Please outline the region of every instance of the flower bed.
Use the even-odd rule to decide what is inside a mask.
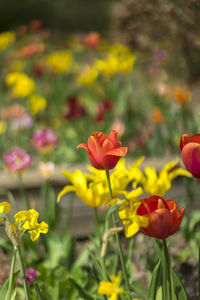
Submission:
[[[173,86],[166,86],[166,82],[158,82],[158,78],[147,83],[149,76],[142,66],[138,65],[135,54],[127,46],[105,42],[97,33],[70,38],[63,50],[55,50],[47,39],[50,32],[40,29],[41,23],[35,20],[27,27],[18,28],[17,33],[9,32],[0,34],[0,42],[2,69],[0,76],[2,91],[0,133],[2,154],[1,167],[14,175],[0,174],[0,223],[4,234],[0,240],[1,246],[11,258],[9,278],[0,287],[0,299],[35,300],[119,299],[124,300],[142,299],[185,300],[199,293],[184,288],[178,266],[189,262],[189,257],[193,258],[192,268],[199,263],[199,232],[200,214],[196,198],[198,183],[192,176],[199,180],[199,154],[200,134],[182,134],[184,129],[193,132],[198,131],[199,119],[197,113],[193,118],[193,110],[190,104],[191,94],[187,87]],[[141,281],[134,267],[134,251],[139,251],[134,243],[139,239],[146,250],[140,264],[145,273]],[[162,66],[167,57],[164,52],[154,53],[150,74],[157,74],[159,66],[159,79],[164,81]],[[179,140],[182,160],[187,170],[180,166],[179,159],[165,161],[163,153],[179,153]],[[183,241],[184,249],[180,249],[170,257],[171,249],[176,242],[174,235]],[[137,154],[154,155],[154,161],[148,161],[142,168],[143,157]],[[83,162],[86,158],[93,165],[86,169],[83,165],[75,167],[74,162]],[[87,237],[87,244],[81,245],[77,243],[74,235]],[[99,127],[109,131],[109,135],[99,130]],[[173,181],[180,175],[185,180]],[[124,157],[128,153],[130,161],[125,161]],[[140,74],[144,74],[142,84]],[[133,152],[136,158],[130,158]],[[62,164],[67,165],[63,171]],[[163,158],[158,161],[159,154]],[[171,261],[175,261],[175,269]]]

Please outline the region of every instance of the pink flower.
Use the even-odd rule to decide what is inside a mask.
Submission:
[[[23,171],[27,168],[28,168],[32,161],[31,157],[24,151],[22,149],[18,148],[14,148],[8,153],[4,154],[4,161],[9,169],[11,171],[15,172],[19,172]]]
[[[58,136],[54,134],[52,130],[50,128],[46,128],[41,130],[36,131],[32,138],[32,141],[35,147],[43,153],[48,154],[46,153],[50,153],[54,149],[57,144],[58,140]]]
[[[34,268],[31,268],[27,269],[25,273],[26,279],[26,280],[29,284],[33,283],[33,282],[37,276],[38,275],[36,270]]]
[[[25,113],[21,118],[17,118],[12,120],[11,123],[11,127],[13,131],[23,130],[24,129],[28,129],[32,127],[33,123],[33,119],[30,114]]]

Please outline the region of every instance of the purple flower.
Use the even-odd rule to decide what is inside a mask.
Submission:
[[[38,275],[36,270],[34,268],[30,268],[28,269],[27,269],[25,273],[26,279],[26,281],[30,284],[34,281],[37,276]]]
[[[28,168],[32,161],[31,157],[23,150],[19,148],[14,148],[8,153],[4,154],[4,161],[9,169],[10,170],[14,172],[19,172],[23,171],[27,168]]]
[[[44,153],[50,153],[55,147],[58,141],[58,136],[54,134],[52,130],[48,128],[47,128],[40,130],[36,131],[32,138],[32,141],[35,147],[39,150]]]

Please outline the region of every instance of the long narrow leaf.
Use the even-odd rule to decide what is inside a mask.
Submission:
[[[179,277],[175,271],[171,268],[171,271],[173,283],[175,291],[175,293],[177,297],[177,299],[186,300],[188,300],[188,298],[184,287]]]
[[[158,280],[161,267],[161,261],[159,260],[154,269],[152,275],[150,286],[148,294],[148,298],[151,300],[155,300],[156,298],[157,291],[158,287]]]
[[[84,287],[80,286],[80,284],[79,284],[72,278],[68,278],[68,280],[74,287],[78,292],[80,296],[81,297],[86,300],[94,300],[94,296],[93,298],[84,288]]]
[[[1,287],[0,290],[0,299],[6,299],[7,291],[8,293],[9,278],[8,278]],[[18,271],[14,274],[13,279],[13,285],[12,287],[10,300],[15,300],[16,292],[16,278],[20,271]]]

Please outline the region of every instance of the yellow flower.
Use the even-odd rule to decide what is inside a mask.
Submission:
[[[19,71],[19,72],[23,71],[23,70],[25,66],[25,62],[21,60],[17,59],[19,60],[13,60],[9,65],[9,69],[13,71]]]
[[[67,71],[71,68],[72,64],[72,54],[68,51],[57,51],[59,52],[55,52],[49,55],[48,55],[47,59],[47,63],[54,72],[62,73]]]
[[[109,48],[109,52],[115,55],[125,55],[123,56],[131,54],[131,50],[125,45],[118,43],[117,43],[113,45]]]
[[[134,54],[132,53],[128,47],[118,44],[110,48],[109,54],[107,58],[105,59],[97,59],[94,63],[95,68],[100,72],[105,75],[109,77],[113,76],[117,73],[129,73],[132,71],[136,58]]]
[[[77,76],[77,80],[78,84],[87,86],[91,86],[94,85],[95,82],[98,76],[98,71],[93,67],[88,66],[90,65],[86,65],[81,73]]]
[[[7,127],[7,125],[5,121],[1,121],[0,119],[0,135],[4,133],[6,131]]]
[[[125,227],[125,235],[128,239],[129,238],[135,235],[140,229],[140,227],[147,227],[148,225],[148,218],[146,217],[141,216],[137,215],[137,211],[139,206],[140,206],[141,202],[137,201],[134,199],[132,199],[129,203],[130,206],[128,207],[126,206],[119,210],[119,216],[123,223]]]
[[[14,32],[4,32],[0,34],[0,51],[2,51],[6,49],[15,39],[16,37]]]
[[[29,233],[32,241],[36,241],[39,237],[41,232],[42,233],[47,233],[48,231],[48,225],[44,222],[38,223],[38,221],[39,213],[33,209],[29,209],[28,211],[21,211],[17,213],[16,213],[14,217],[15,221],[14,225],[18,228],[20,228],[21,231],[28,230]]]
[[[125,160],[121,159],[114,170],[110,175],[111,184],[112,188],[113,195],[114,197],[118,197],[119,195],[126,194],[126,189],[129,183],[132,179],[131,178],[131,173],[129,173],[127,167],[126,169]],[[90,166],[88,167],[89,171],[93,174],[88,174],[88,178],[93,181],[96,182],[101,182],[104,186],[105,190],[109,191],[108,190],[106,175],[104,171],[100,171],[93,167]]]
[[[183,168],[177,167],[178,160],[174,160],[174,161],[167,163],[162,169],[159,174],[157,174],[156,169],[152,167],[146,167],[144,170],[144,174],[138,169],[136,170],[131,167],[129,171],[133,174],[133,180],[134,180],[133,184],[134,188],[137,183],[141,184],[145,192],[149,193],[150,194],[157,194],[164,195],[171,187],[171,186],[173,179],[179,176],[184,176],[191,177],[191,174]]]
[[[87,205],[91,207],[97,207],[107,202],[109,199],[108,191],[104,191],[106,190],[101,182],[92,182],[88,184],[87,180],[87,176],[83,174],[80,170],[77,170],[73,173],[72,173],[68,171],[64,171],[60,172],[72,183],[72,185],[68,185],[63,188],[63,189],[58,195],[57,201],[59,202],[62,196],[70,192],[75,192],[78,197]]]
[[[136,59],[134,55],[129,55],[125,57],[120,59],[119,71],[123,73],[130,73],[132,70]]]
[[[111,282],[104,281],[100,281],[99,284],[98,290],[98,294],[105,295],[111,296],[109,298],[109,300],[117,300],[119,294],[126,294],[128,293],[120,288],[119,289],[119,285],[121,280],[121,271],[120,273],[119,271],[118,276],[111,275]]]
[[[97,60],[95,63],[95,65],[96,69],[103,73],[105,75],[109,77],[110,77],[116,74],[119,70],[119,61],[117,57],[115,56],[111,56],[104,60]]]
[[[16,72],[12,72],[8,74],[5,81],[8,86],[13,86],[12,91],[12,96],[15,97],[25,97],[29,96],[34,92],[35,88],[35,82],[29,77],[24,73]]]
[[[1,202],[0,205],[0,213],[2,214],[6,214],[10,211],[11,207],[11,205],[7,202]],[[5,218],[1,218],[0,216],[0,222]]]
[[[35,115],[40,111],[42,111],[46,108],[47,104],[47,101],[44,97],[34,94],[30,96],[29,100],[29,104],[32,114]]]

